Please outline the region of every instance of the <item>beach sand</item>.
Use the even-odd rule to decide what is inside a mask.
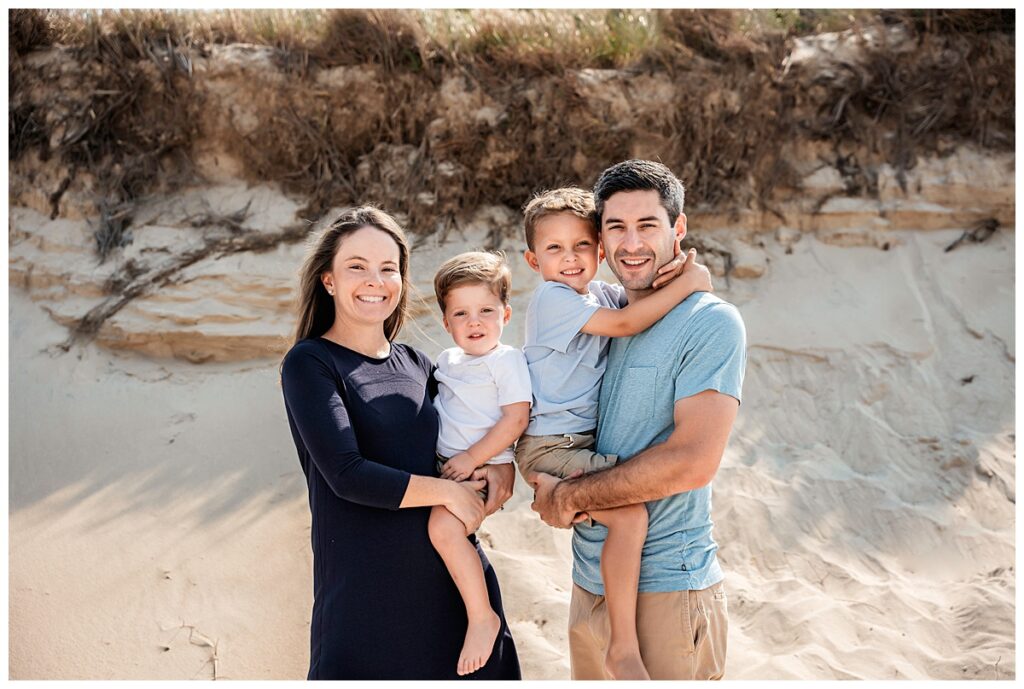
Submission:
[[[1007,679],[1015,677],[1015,504],[1013,231],[998,231],[988,242],[942,252],[960,231],[895,232],[892,249],[827,244],[805,235],[787,254],[778,242],[760,248],[768,268],[760,279],[718,279],[720,296],[739,305],[748,330],[749,359],[740,414],[714,485],[713,516],[729,600],[730,634],[727,679]],[[10,289],[10,677],[14,679],[180,678],[293,679],[306,676],[311,595],[311,557],[305,485],[287,427],[275,359],[198,364],[121,352],[89,344],[58,352],[68,333],[19,287]],[[517,477],[516,493],[505,510],[488,519],[479,533],[501,582],[505,607],[527,679],[568,679],[566,622],[571,578],[570,532],[550,529],[530,510],[530,489]],[[435,355],[447,344],[430,313],[404,339]],[[518,267],[514,322],[521,318],[530,288]],[[417,259],[418,280],[427,283],[430,259]],[[513,328],[505,342],[521,345],[521,329]]]

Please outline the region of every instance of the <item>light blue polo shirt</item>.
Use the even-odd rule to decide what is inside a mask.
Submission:
[[[664,442],[674,429],[674,402],[707,390],[716,390],[739,400],[746,361],[746,333],[737,308],[709,293],[700,292],[691,295],[648,330],[629,338],[613,338],[600,395],[600,409],[596,451],[618,455],[625,462],[653,444]],[[640,592],[661,592],[704,589],[722,580],[723,575],[716,556],[717,545],[712,537],[711,484],[646,504],[649,514],[648,536],[643,548],[639,587]],[[608,530],[597,522],[593,526],[575,525],[572,543],[574,557],[573,582],[596,595],[604,595],[600,569],[600,553]]]
[[[597,427],[599,392],[605,367],[609,338],[579,332],[599,308],[619,308],[626,303],[622,286],[592,280],[588,285],[588,294],[582,295],[567,285],[548,280],[537,287],[526,310],[525,342],[523,348],[529,368],[533,397],[527,434],[534,436],[589,432]]]

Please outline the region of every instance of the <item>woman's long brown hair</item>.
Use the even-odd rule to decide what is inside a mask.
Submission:
[[[390,342],[398,335],[408,314],[408,296],[411,286],[408,272],[409,250],[404,230],[392,216],[374,206],[361,206],[344,213],[330,224],[314,241],[301,269],[297,310],[297,322],[292,345],[308,338],[321,336],[330,329],[335,320],[334,302],[322,283],[321,276],[332,269],[333,261],[342,240],[349,235],[364,227],[372,227],[388,234],[398,246],[400,255],[399,268],[402,281],[402,291],[396,310],[384,321],[384,334]]]

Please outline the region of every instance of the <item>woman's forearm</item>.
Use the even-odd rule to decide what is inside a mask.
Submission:
[[[404,497],[398,507],[403,508],[434,506],[442,506],[465,524],[467,536],[477,530],[486,514],[484,502],[474,491],[485,489],[486,483],[482,480],[476,481],[472,480],[460,482],[417,475],[411,475]]]
[[[404,508],[419,507],[439,505],[447,505],[451,501],[453,482],[447,480],[413,474],[410,478],[407,488],[399,507]]]

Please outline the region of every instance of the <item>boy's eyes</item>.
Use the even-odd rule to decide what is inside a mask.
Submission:
[[[468,315],[468,311],[459,309],[452,312],[451,316],[452,318],[465,316]],[[484,307],[480,309],[480,313],[494,313],[497,309],[493,307]]]

